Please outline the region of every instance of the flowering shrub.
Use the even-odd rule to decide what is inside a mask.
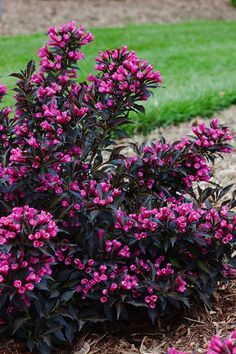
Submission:
[[[213,336],[210,341],[207,349],[206,354],[222,354],[224,353],[235,354],[236,350],[236,331],[232,331],[234,332],[231,332],[229,336],[228,336],[224,339],[217,335]],[[168,354],[186,354],[186,352],[179,351],[173,348],[169,348],[168,350]]]
[[[72,22],[57,29],[50,27],[48,44],[39,50],[39,71],[31,61],[25,70],[11,75],[18,79],[15,91],[15,112],[8,107],[0,111],[1,144],[0,183],[1,202],[0,207],[0,331],[3,339],[13,336],[26,342],[29,350],[48,354],[53,346],[63,342],[70,342],[86,322],[128,318],[137,306],[153,320],[160,314],[188,306],[194,299],[207,304],[218,281],[227,281],[235,264],[231,256],[235,247],[236,233],[235,198],[223,199],[230,188],[210,184],[202,189],[200,182],[208,183],[212,175],[211,164],[217,156],[233,151],[228,142],[233,138],[227,127],[221,126],[215,118],[208,127],[203,123],[193,128],[193,135],[170,144],[163,139],[138,146],[132,143],[133,155],[124,156],[124,146],[117,146],[114,137],[123,135],[121,127],[129,122],[129,112],[145,110],[140,102],[148,99],[152,89],[160,86],[162,80],[159,72],[127,48],[101,52],[96,59],[96,74],[90,74],[86,82],[77,82],[77,62],[85,57],[80,48],[93,40],[93,35]],[[0,85],[0,99],[6,94],[6,86]]]
[[[50,214],[43,211],[39,213],[38,211],[28,206],[16,207],[12,209],[12,213],[6,217],[0,217],[0,233],[1,231],[0,242],[2,251],[0,254],[1,264],[0,268],[3,275],[0,275],[0,281],[3,286],[1,290],[1,295],[9,294],[13,286],[13,294],[17,288],[17,293],[23,295],[28,291],[34,290],[34,283],[39,283],[45,274],[50,275],[51,273],[50,264],[54,262],[54,258],[47,256],[45,252],[47,248],[46,243],[51,238],[56,236],[57,232],[57,227]],[[9,281],[10,288],[5,284]],[[24,295],[23,299],[28,304]]]

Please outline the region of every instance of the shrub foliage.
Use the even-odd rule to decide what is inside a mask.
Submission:
[[[147,100],[152,89],[160,87],[162,81],[160,73],[144,60],[140,60],[135,53],[125,48],[100,52],[96,60],[96,75],[90,74],[86,82],[77,82],[77,64],[84,56],[80,48],[93,40],[92,34],[72,22],[57,29],[49,28],[49,41],[39,52],[39,70],[31,60],[24,71],[11,74],[18,79],[15,90],[15,108],[13,114],[9,106],[0,111],[1,156],[0,173],[0,294],[0,332],[4,340],[12,336],[26,342],[29,350],[47,354],[56,344],[71,342],[85,323],[128,318],[138,307],[154,321],[159,314],[186,307],[194,299],[207,303],[218,281],[226,281],[235,261],[231,257],[236,238],[236,217],[232,210],[236,204],[234,198],[225,197],[230,187],[222,188],[209,182],[212,175],[211,165],[217,156],[233,151],[228,142],[232,137],[227,127],[221,126],[215,118],[209,128],[203,123],[193,128],[193,135],[170,144],[163,139],[140,145],[130,144],[134,154],[125,156],[125,146],[117,144],[114,138],[125,136],[121,126],[129,124],[129,113],[145,110],[140,102]],[[0,85],[0,100],[6,93],[6,86]]]

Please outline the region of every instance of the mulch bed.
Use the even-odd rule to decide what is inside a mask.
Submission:
[[[236,9],[231,4],[231,0],[130,0],[0,0],[3,4],[2,16],[0,16],[0,34],[17,34],[37,32],[45,32],[49,26],[71,21],[73,19],[89,27],[120,26],[129,23],[159,23],[184,21],[188,21],[192,19],[236,20]]]

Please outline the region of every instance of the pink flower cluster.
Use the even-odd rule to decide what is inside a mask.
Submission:
[[[14,118],[14,123],[12,127],[12,133],[17,135],[10,153],[10,163],[4,171],[4,175],[12,185],[21,178],[27,176],[32,173],[32,169],[38,169],[48,163],[49,168],[49,161],[53,161],[53,168],[56,172],[62,163],[67,163],[73,160],[73,157],[78,158],[76,149],[81,152],[81,148],[75,146],[74,140],[67,148],[63,148],[65,138],[64,134],[66,129],[66,125],[71,124],[73,120],[71,116],[79,118],[88,111],[88,107],[79,107],[69,102],[69,98],[74,97],[80,90],[80,86],[72,80],[76,75],[75,66],[78,60],[81,60],[85,56],[80,51],[80,47],[85,45],[93,40],[92,34],[84,30],[82,25],[78,29],[73,21],[66,25],[62,25],[59,30],[52,28],[49,29],[49,41],[47,45],[39,50],[40,63],[40,73],[33,72],[29,79],[27,88],[24,86],[22,80],[18,82],[19,89],[15,97],[17,101],[17,108]],[[31,106],[32,111],[29,113],[24,105],[24,98],[26,94],[31,94],[38,103]],[[52,187],[45,181],[42,186],[42,175],[38,174],[39,185],[34,188],[41,187],[41,191],[45,191],[47,187]],[[60,188],[55,188],[56,192],[63,192]],[[4,86],[1,86],[1,92],[5,93]],[[61,100],[58,96],[63,97],[63,105]],[[29,124],[29,114],[31,118],[31,124]],[[27,90],[22,95],[21,90]],[[69,111],[73,106],[73,112]],[[48,79],[54,76],[53,80]]]
[[[210,342],[208,347],[207,354],[222,354],[226,352],[231,354],[235,354],[236,352],[236,331],[233,331],[229,336],[222,340],[223,339],[219,336],[213,336]]]
[[[233,136],[232,135],[229,131],[228,127],[220,127],[217,119],[213,119],[211,122],[211,126],[208,128],[205,124],[204,122],[200,123],[199,125],[192,128],[193,133],[196,135],[195,145],[199,148],[205,149],[214,147],[221,143],[222,140],[227,141],[228,141],[232,140]],[[232,147],[220,147],[219,145],[219,149],[218,151],[226,153],[228,153],[232,151]]]
[[[86,45],[93,40],[93,35],[89,32],[85,32],[83,25],[78,28],[73,20],[72,22],[60,26],[59,31],[54,27],[49,28],[48,33],[49,38],[48,45],[44,47],[39,50],[38,54],[41,59],[40,64],[40,73],[51,71],[55,71],[59,72],[63,71],[65,63],[62,62],[66,59],[67,61],[67,67],[70,67],[71,65],[84,58],[84,54],[77,49],[80,47]],[[61,55],[58,54],[54,57],[48,47],[56,49],[61,51]],[[70,75],[75,76],[75,70],[71,69],[69,72]],[[52,87],[53,95],[56,93],[57,89]],[[67,52],[68,47],[71,49]],[[48,90],[49,95],[52,95]],[[60,80],[65,79],[65,77]]]
[[[201,227],[208,233],[213,233],[214,237],[217,240],[221,240],[225,245],[233,240],[236,229],[236,217],[230,218],[228,207],[224,206],[221,209],[217,210],[213,208],[208,212],[205,214],[204,221]]]
[[[33,291],[34,285],[40,282],[43,276],[47,275],[51,275],[51,264],[54,263],[54,258],[46,255],[44,252],[47,248],[47,242],[57,235],[58,229],[53,219],[51,214],[44,211],[39,211],[26,205],[27,206],[13,208],[11,214],[5,217],[0,217],[0,243],[1,247],[0,258],[0,283],[5,285],[1,291],[5,291],[6,284],[11,287],[15,288],[19,294],[23,295],[27,291]]]
[[[5,217],[0,217],[0,243],[1,245],[10,243],[9,241],[18,237],[22,237],[22,229],[25,222],[31,228],[30,232],[26,236],[28,240],[33,241],[33,247],[41,247],[44,245],[44,241],[54,237],[57,235],[58,228],[52,218],[51,214],[44,211],[39,211],[27,205],[23,207],[17,207],[13,208],[11,214]]]
[[[33,291],[35,284],[39,284],[44,276],[52,274],[51,265],[54,261],[54,258],[41,255],[33,256],[29,256],[26,252],[22,251],[16,256],[14,253],[7,253],[0,252],[0,287],[1,295],[6,291],[13,293],[17,288],[17,293],[23,296],[26,292]],[[28,303],[26,297],[22,298]],[[2,284],[4,288],[1,288]]]
[[[61,179],[60,178],[58,174],[54,174],[46,173],[45,176],[43,176],[39,175],[39,186],[35,189],[39,192],[47,191],[48,192],[55,191],[56,194],[62,194],[63,192],[63,180]]]
[[[94,89],[98,94],[101,100],[96,103],[96,109],[101,110],[112,109],[117,108],[118,102],[122,96],[123,103],[124,101],[127,106],[132,105],[129,97],[133,95],[137,101],[141,100],[146,100],[148,97],[146,88],[151,84],[158,84],[162,82],[162,79],[159,71],[153,71],[153,66],[144,60],[141,61],[134,51],[128,51],[126,46],[115,50],[107,50],[104,52],[100,52],[99,55],[96,59],[96,64],[95,69],[101,72],[101,74],[97,76],[90,74],[87,79],[93,83],[87,87],[87,93],[85,100],[90,102]]]
[[[140,299],[147,306],[153,309],[158,305],[159,293],[161,293],[161,286],[159,292],[154,289],[151,285],[143,285],[143,278],[144,274],[151,276],[152,267],[156,267],[156,281],[162,277],[162,281],[172,278],[173,282],[164,290],[166,291],[184,293],[188,287],[182,276],[175,275],[170,263],[168,263],[164,266],[160,267],[165,258],[162,256],[157,259],[153,265],[150,261],[145,262],[141,258],[137,258],[134,263],[127,266],[120,263],[115,263],[110,266],[109,263],[97,266],[95,261],[91,259],[86,262],[79,259],[74,259],[74,262],[80,272],[83,272],[83,276],[81,276],[80,285],[77,286],[76,291],[81,294],[82,299],[86,299],[95,293],[100,297],[100,301],[104,303],[112,299],[120,300],[126,298],[127,301],[134,299]],[[122,255],[117,254],[117,261]],[[115,257],[113,253],[113,258]]]
[[[2,100],[3,96],[6,94],[7,90],[6,86],[1,84],[0,85],[0,100]]]
[[[136,214],[131,214],[127,215],[125,212],[118,210],[117,213],[117,221],[114,228],[123,230],[125,232],[133,232],[133,227],[137,231],[133,234],[138,241],[147,237],[148,237],[147,231],[154,233],[157,230],[161,231],[164,227],[165,230],[167,223],[174,223],[176,230],[181,233],[185,233],[192,223],[194,223],[199,220],[199,219],[204,212],[202,209],[195,209],[192,203],[174,204],[174,203],[169,206],[163,207],[159,209],[156,208],[151,210],[143,207],[140,209],[140,213]]]
[[[75,258],[70,252],[71,248],[69,244],[69,240],[65,238],[59,241],[61,241],[61,244],[58,244],[56,249],[54,253],[55,257],[58,262],[62,262],[67,266],[72,264]]]
[[[203,122],[193,128],[196,138],[185,137],[179,141],[171,144],[161,141],[149,144],[145,144],[140,150],[140,155],[126,158],[125,163],[128,171],[135,171],[139,185],[145,189],[156,191],[162,191],[158,184],[164,184],[168,176],[173,186],[176,184],[176,189],[179,190],[181,189],[186,190],[192,187],[193,182],[209,181],[213,172],[207,163],[207,156],[213,152],[229,153],[233,149],[226,143],[233,138],[227,127],[220,127],[217,119],[213,119],[211,123],[211,127],[207,128]],[[171,194],[175,190],[169,190]]]
[[[62,207],[68,210],[68,214],[70,218],[74,218],[78,212],[87,208],[91,209],[96,208],[102,208],[107,206],[112,205],[116,197],[118,197],[121,193],[121,188],[114,188],[109,180],[105,180],[100,183],[93,179],[90,179],[89,184],[88,181],[79,183],[76,181],[71,182],[69,186],[69,191],[77,192],[79,197],[80,196],[79,200],[73,201],[74,198],[73,193],[70,198],[62,199],[61,203]],[[64,223],[64,226],[68,225]],[[70,223],[73,221],[71,219]],[[77,222],[77,227],[79,224]]]
[[[121,194],[121,189],[119,188],[113,188],[110,181],[104,181],[99,183],[98,184],[96,180],[90,180],[89,185],[86,185],[86,183],[82,183],[83,188],[80,188],[80,193],[82,198],[87,201],[92,202],[93,205],[103,207],[107,205],[112,204],[115,198]]]
[[[196,240],[201,238],[201,245],[206,248],[204,252],[207,252],[208,246],[217,241],[226,244],[230,242],[234,239],[236,231],[236,217],[231,217],[228,208],[224,206],[218,209],[213,208],[208,211],[202,208],[198,208],[194,207],[193,203],[172,203],[168,206],[157,209],[157,208],[150,210],[142,207],[139,214],[127,214],[121,210],[117,210],[115,228],[124,232],[135,238],[137,241],[141,241],[147,238],[154,240],[157,235],[159,240],[161,240],[169,226],[174,230],[173,233],[184,234],[192,233],[193,227],[196,231],[194,235]],[[117,250],[117,241],[107,241],[110,251],[112,245],[116,242],[115,247]],[[205,234],[204,238],[201,234]]]

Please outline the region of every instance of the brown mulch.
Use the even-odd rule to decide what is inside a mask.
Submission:
[[[236,20],[236,9],[231,6],[231,0],[130,0],[0,0],[3,4],[2,16],[0,16],[0,34],[16,34],[29,33],[41,31],[46,31],[49,26],[59,24],[74,19],[88,27],[119,26],[129,23],[157,23],[187,21],[194,19]]]

